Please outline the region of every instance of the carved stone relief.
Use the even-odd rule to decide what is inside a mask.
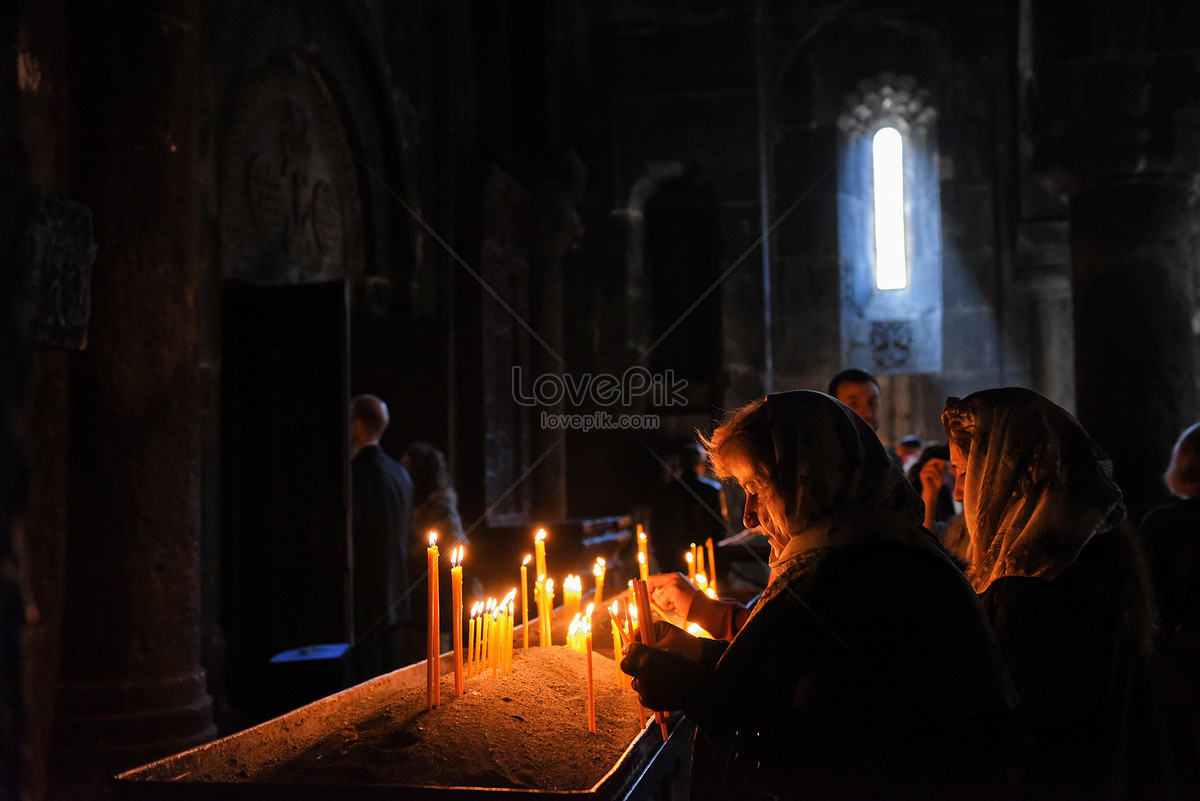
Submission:
[[[363,270],[362,212],[353,158],[334,98],[314,67],[296,56],[273,58],[243,80],[233,103],[220,163],[220,203],[221,257],[224,276],[256,283],[295,283],[357,277]]]

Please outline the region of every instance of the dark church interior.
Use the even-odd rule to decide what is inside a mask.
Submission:
[[[351,397],[374,393],[392,409],[381,447],[397,459],[409,442],[429,442],[444,453],[479,570],[514,570],[536,527],[557,531],[557,554],[583,553],[583,541],[643,522],[672,455],[732,409],[771,392],[825,388],[845,366],[870,370],[881,388],[879,439],[941,441],[945,398],[1003,385],[1031,388],[1073,413],[1112,460],[1131,521],[1170,498],[1161,478],[1180,432],[1199,420],[1196,193],[1200,178],[1200,5],[1172,0],[610,0],[182,0],[19,0],[4,6],[0,126],[0,339],[0,659],[0,799],[107,799],[111,775],[233,733],[265,717],[266,660],[292,647],[345,641]],[[884,289],[876,266],[879,159],[872,137],[884,127],[898,131],[902,287]],[[726,484],[734,534],[742,528],[739,488]]]

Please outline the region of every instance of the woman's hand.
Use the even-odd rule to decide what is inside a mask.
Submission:
[[[638,643],[626,646],[620,668],[633,678],[632,687],[645,707],[657,711],[681,710],[702,701],[708,691],[712,673],[700,664],[674,651],[665,651]]]
[[[932,458],[922,468],[919,475],[922,485],[922,497],[935,497],[945,482],[945,469],[947,461],[943,459]]]
[[[657,647],[664,650],[675,651],[695,661],[700,661],[703,651],[700,639],[688,633],[684,630],[665,621],[654,622],[654,630]]]
[[[665,574],[656,574],[648,576],[647,581],[651,602],[666,612],[674,614],[686,620],[692,603],[700,591],[682,574],[677,572]]]

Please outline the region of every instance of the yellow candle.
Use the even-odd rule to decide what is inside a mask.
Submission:
[[[545,540],[547,536],[547,532],[543,529],[539,529],[535,537],[535,553],[536,557],[535,566],[535,572],[538,576],[547,574],[545,544]]]
[[[554,584],[553,579],[547,579],[545,583],[546,613],[544,626],[545,633],[544,644],[548,646],[553,644],[553,636],[552,631],[553,627],[554,591]]]
[[[590,603],[586,610],[584,624],[586,628],[585,633],[585,641],[587,665],[589,732],[596,732],[595,715],[595,698],[593,678],[592,647],[592,630],[591,621],[594,605]]]
[[[469,620],[468,633],[467,668],[467,677],[469,678],[474,673],[474,653],[476,634],[476,618],[478,602],[471,607]]]
[[[648,576],[649,557],[648,552],[648,540],[647,535],[644,530],[642,524],[638,524],[637,529],[637,541],[638,559],[641,579],[646,580]]]
[[[691,550],[685,553],[685,560],[687,564],[688,576],[689,580],[694,582],[696,574],[695,558],[693,545]],[[647,580],[643,578],[642,581]]]
[[[520,571],[521,581],[521,590],[523,621],[523,648],[527,650],[529,646],[528,639],[529,617],[528,612],[529,598],[527,584],[527,567],[532,557],[527,554],[521,565]]]
[[[428,610],[427,615],[427,709],[432,709],[438,705],[440,676],[438,665],[440,632],[438,628],[437,610],[438,606],[438,587],[437,582],[438,560],[437,535],[435,531],[429,531],[427,559]]]
[[[565,614],[569,617],[573,617],[580,613],[582,586],[582,582],[581,577],[574,575],[568,575],[563,581],[564,608]]]
[[[514,604],[515,590],[510,594],[507,606],[507,619],[506,632],[504,640],[504,673],[507,674],[511,673],[512,667],[512,658],[514,643],[515,608]]]
[[[715,555],[713,539],[711,537],[706,540],[706,547],[708,554],[708,569],[707,574],[709,581],[709,587],[715,596],[716,590],[716,570]]]
[[[596,562],[593,568],[593,574],[595,578],[595,590],[593,602],[598,608],[602,604],[605,573],[605,560],[602,558],[597,558]]]
[[[451,561],[452,593],[452,606],[453,614],[452,629],[454,656],[455,684],[456,696],[462,696],[463,688],[462,618],[463,614],[462,603],[462,563],[464,552],[464,547],[460,546],[452,551]]]

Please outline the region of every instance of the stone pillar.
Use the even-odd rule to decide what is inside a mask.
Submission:
[[[198,4],[188,2],[163,13],[146,5],[115,11],[99,5],[80,6],[72,23],[88,35],[80,38],[76,124],[80,139],[75,196],[93,209],[97,255],[92,274],[92,303],[87,345],[71,367],[68,532],[60,684],[55,711],[51,772],[61,787],[81,778],[95,788],[106,774],[202,743],[215,735],[205,675],[199,659],[200,409],[197,351],[197,292],[204,262],[198,104],[200,38]]]
[[[1044,61],[1036,70],[1044,118],[1035,156],[1043,173],[1055,177],[1068,196],[1074,315],[1077,417],[1112,458],[1133,522],[1165,496],[1160,477],[1178,433],[1198,419],[1196,340],[1192,325],[1195,300],[1194,263],[1190,239],[1189,191],[1196,169],[1196,127],[1192,112],[1200,98],[1200,51],[1152,52],[1149,44],[1122,43],[1124,50],[1084,55],[1074,52]],[[1102,7],[1090,22],[1095,28],[1113,22]]]
[[[1077,412],[1084,425],[1114,460],[1117,478],[1135,521],[1162,493],[1161,476],[1173,444],[1182,429],[1197,419],[1196,352],[1191,323],[1195,295],[1189,236],[1187,189],[1179,183],[1165,180],[1092,185],[1071,194],[1070,211],[1076,351]]]

